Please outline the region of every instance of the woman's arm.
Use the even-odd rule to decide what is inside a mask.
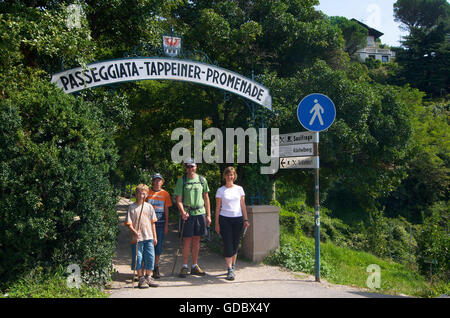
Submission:
[[[247,212],[246,207],[245,200],[245,196],[241,196],[241,198],[240,203],[243,216],[244,222],[244,227],[248,227],[250,224],[248,220]]]
[[[215,218],[215,232],[216,230],[217,234],[220,234],[220,230],[219,219],[221,204],[221,198],[217,198],[216,196],[216,201]]]

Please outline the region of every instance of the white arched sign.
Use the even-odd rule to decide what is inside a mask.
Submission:
[[[192,61],[173,58],[147,57],[136,57],[134,58],[117,59],[97,62],[90,64],[84,69],[80,67],[68,70],[58,73],[52,75],[51,81],[67,93],[73,93],[87,88],[129,81],[150,80],[175,80],[191,82],[215,87],[243,97],[272,111],[272,99],[269,89],[262,85],[237,73],[213,65]]]

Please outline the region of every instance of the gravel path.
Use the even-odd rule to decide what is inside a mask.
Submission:
[[[118,203],[117,208],[121,223],[116,252],[113,262],[115,272],[110,292],[112,298],[263,298],[344,298],[393,297],[395,296],[376,294],[363,289],[331,284],[324,281],[317,283],[313,276],[302,273],[288,271],[279,267],[252,263],[239,259],[236,266],[236,280],[230,282],[225,279],[226,274],[225,263],[223,257],[211,251],[202,243],[199,258],[199,264],[207,274],[205,277],[189,276],[185,279],[177,277],[181,264],[181,255],[178,259],[174,277],[170,276],[178,243],[176,230],[169,227],[169,232],[165,239],[163,253],[160,264],[162,278],[156,281],[161,285],[157,288],[138,289],[136,282],[134,290],[131,283],[132,273],[130,268],[131,254],[129,243],[129,231],[123,224],[126,214],[127,206],[131,203],[128,199],[122,198]]]

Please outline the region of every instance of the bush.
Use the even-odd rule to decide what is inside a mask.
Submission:
[[[302,233],[300,216],[298,213],[285,210],[284,208],[281,208],[279,221],[281,226],[285,228],[288,232],[296,234],[300,232],[301,233]]]
[[[369,213],[369,221],[367,225],[361,225],[361,231],[367,240],[358,247],[363,250],[374,254],[379,257],[388,257],[397,262],[402,263],[414,263],[417,246],[415,239],[411,235],[412,225],[403,218],[401,217],[393,219],[385,217],[382,211],[378,211],[374,210]]]
[[[281,235],[280,242],[280,248],[271,254],[265,259],[265,263],[273,265],[279,265],[294,271],[298,271],[310,274],[315,274],[315,251],[314,242],[306,239],[302,236],[292,236],[287,234],[285,235]],[[321,256],[320,269],[321,275],[328,278],[332,278],[334,275],[334,271],[330,265]]]
[[[314,237],[315,230],[314,215],[314,209],[307,206],[302,199],[288,199],[281,208],[280,219],[280,224],[286,227],[287,230],[292,233],[302,233],[307,236]],[[322,242],[333,241],[336,245],[346,246],[350,243],[346,236],[348,235],[349,227],[340,220],[336,218],[331,218],[329,210],[322,207],[320,210],[320,219],[321,225],[320,238]]]
[[[415,254],[417,250],[417,244],[413,235],[411,238],[410,231],[412,225],[403,218],[390,219],[385,217],[381,211],[374,210],[370,212],[367,223],[361,221],[350,226],[344,223],[338,218],[331,217],[331,211],[321,206],[320,213],[320,238],[321,242],[332,242],[338,246],[351,248],[357,250],[366,251],[374,254],[380,257],[388,257],[400,263],[415,263]],[[290,233],[298,235],[303,234],[308,237],[314,237],[315,233],[314,212],[314,208],[306,206],[305,202],[300,199],[290,199],[285,201],[281,208],[280,219],[280,224]]]
[[[117,156],[112,135],[102,126],[103,120],[101,111],[89,103],[66,94],[45,80],[35,80],[23,89],[7,90],[6,99],[0,99],[0,283],[4,284],[40,265],[47,267],[66,266],[71,263],[78,263],[85,272],[105,271],[109,273],[118,231],[118,219],[115,209],[115,196],[107,176],[115,165]]]
[[[390,219],[391,225],[390,232],[391,230],[390,241],[390,255],[396,262],[404,264],[408,263],[415,264],[416,261],[417,243],[413,234],[415,231],[413,226],[403,218],[400,217],[395,219]]]
[[[448,233],[448,227],[450,215],[447,202],[438,202],[429,209],[430,216],[425,218],[417,239],[418,243],[418,260],[419,268],[424,275],[429,275],[430,271],[430,261],[435,263],[432,268],[433,275],[436,275],[444,281],[449,281],[450,275],[450,255],[449,251],[450,243],[450,237]]]
[[[55,271],[46,272],[42,267],[37,267],[21,278],[16,281],[8,288],[7,292],[8,298],[86,298],[104,298],[108,297],[108,294],[94,287],[91,287],[82,282],[78,288],[70,288],[67,282],[67,275],[62,267]]]
[[[314,273],[314,249],[312,251],[305,246],[299,246],[295,247],[290,244],[282,245],[282,246],[266,260],[267,263],[276,265],[280,265],[294,271],[298,271],[308,273]]]
[[[364,63],[368,68],[369,69],[377,69],[381,67],[382,66],[382,62],[383,61],[372,58],[366,58],[365,63]]]

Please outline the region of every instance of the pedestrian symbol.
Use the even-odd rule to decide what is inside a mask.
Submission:
[[[322,108],[320,104],[319,105],[317,99],[314,100],[315,105],[314,106],[310,111],[310,113],[314,112],[310,122],[309,121],[309,125],[312,125],[316,117],[320,118],[319,119],[320,125],[322,126],[324,125],[321,113],[323,114],[324,112],[323,106]]]
[[[335,120],[336,112],[334,104],[328,97],[322,94],[311,94],[302,99],[302,100],[299,104],[297,112],[298,119],[302,126],[308,130],[318,132],[322,131],[330,127]]]

